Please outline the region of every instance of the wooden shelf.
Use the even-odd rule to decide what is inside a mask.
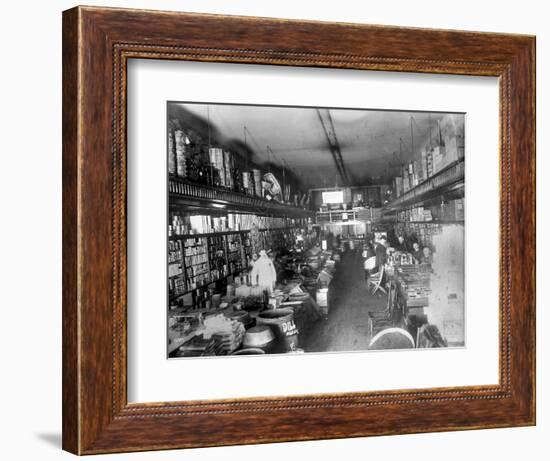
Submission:
[[[270,201],[260,197],[212,187],[193,183],[174,176],[170,176],[169,181],[169,187],[170,205],[182,205],[200,208],[211,208],[220,211],[238,212],[251,213],[268,216],[297,217],[307,217],[313,213],[309,210],[273,201]]]
[[[417,204],[419,205],[426,201],[457,189],[463,188],[464,184],[464,159],[452,163],[420,184],[409,190],[389,203],[385,205],[384,209],[387,210],[395,211]]]
[[[245,233],[249,233],[251,229],[245,229],[243,230],[236,230],[216,232],[205,233],[195,234],[191,234],[173,235],[168,238],[171,240],[181,240],[197,238],[215,236],[229,235],[236,234]],[[276,227],[268,229],[266,228],[259,229],[259,232],[274,231],[284,231],[294,229],[294,227]]]
[[[182,240],[200,238],[206,238],[206,243],[199,246],[207,248],[206,253],[210,252],[210,247],[211,243],[209,237],[215,237],[233,235],[240,235],[240,248],[237,250],[230,251],[228,245],[227,238],[224,238],[224,246],[223,251],[226,265],[229,270],[231,263],[236,263],[239,261],[229,260],[230,256],[237,254],[244,254],[246,260],[249,256],[248,247],[244,245],[244,234],[251,232],[248,230],[241,230],[237,231],[231,231],[194,234],[175,235],[168,237],[172,240]],[[183,252],[182,261],[183,273],[169,278],[179,277],[183,277],[185,281],[185,290],[176,295],[169,294],[169,302],[172,302],[197,289],[202,288],[231,276],[233,276],[247,270],[243,264],[243,260],[241,256],[241,268],[231,271],[224,275],[215,279],[210,280],[206,283],[194,288],[190,288],[189,283],[191,280],[205,273],[211,273],[212,269],[210,257],[207,261],[209,269],[203,273],[190,276],[187,275],[186,270],[190,267],[206,263],[199,263],[188,265],[185,262],[185,252]],[[259,229],[262,234],[269,233],[273,234],[283,232],[287,232],[295,227],[279,227],[281,228]],[[169,264],[176,264],[179,262],[173,262]]]
[[[464,224],[464,220],[447,220],[443,221],[439,220],[434,220],[430,221],[398,221],[395,223],[400,224],[436,224],[440,225],[451,224]]]
[[[349,221],[353,222],[357,220],[358,216],[358,210],[330,210],[328,211],[322,211],[316,212],[316,224],[345,224]],[[342,220],[342,216],[344,213],[348,215],[348,220],[344,221]]]
[[[215,283],[224,279],[230,276],[234,276],[245,270],[243,269],[244,270],[235,271],[213,280],[207,283],[195,288],[189,288],[182,292],[176,295],[170,295],[169,297],[169,301],[171,302],[181,298],[185,295],[194,291],[198,289],[207,287],[211,284]],[[189,277],[186,277],[187,280],[189,280]]]
[[[172,235],[168,237],[171,240],[181,240],[199,238],[204,237],[237,234],[244,232],[250,232],[247,230],[240,230],[238,231],[233,231],[213,232],[209,233],[191,234]]]

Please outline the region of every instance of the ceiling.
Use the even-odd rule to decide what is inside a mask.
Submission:
[[[337,185],[362,185],[390,183],[392,177],[398,174],[400,165],[414,157],[426,144],[435,143],[438,137],[438,120],[443,133],[464,134],[464,114],[345,109],[321,109],[297,107],[180,103],[169,103],[168,116],[178,118],[184,126],[188,125],[210,141],[247,157],[253,162],[268,168],[268,164],[275,168],[284,166],[287,172],[291,170],[305,188],[330,187]],[[339,173],[337,157],[341,158],[346,177]]]

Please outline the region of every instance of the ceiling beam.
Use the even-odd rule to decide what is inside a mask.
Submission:
[[[349,185],[350,182],[345,165],[343,161],[337,137],[336,136],[333,121],[329,109],[316,109],[318,116],[320,122],[324,133],[337,170],[343,182],[343,185]]]
[[[336,154],[339,159],[341,166],[343,172],[346,180],[346,185],[350,185],[350,176],[346,167],[343,157],[341,153],[340,145],[337,137],[336,132],[331,114],[329,109],[327,109],[327,113],[329,122],[330,123],[331,131],[329,131],[329,134],[332,133],[331,140],[332,138],[334,150]]]

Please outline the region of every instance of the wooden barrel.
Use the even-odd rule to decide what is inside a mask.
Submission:
[[[268,325],[273,331],[281,349],[285,352],[296,350],[298,346],[298,333],[299,333],[294,321],[294,314],[292,309],[281,308],[283,309],[270,309],[265,311],[258,315],[257,324]]]

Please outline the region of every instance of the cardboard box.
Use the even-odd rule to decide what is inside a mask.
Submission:
[[[434,174],[433,163],[433,151],[427,151],[426,154],[426,178],[428,178]]]
[[[445,161],[444,157],[445,153],[445,147],[441,146],[436,146],[433,150],[432,157],[433,155],[433,174],[434,174],[438,172],[442,169],[443,169],[445,165]]]
[[[464,203],[463,199],[456,199],[455,202],[455,211],[454,209],[455,215],[455,220],[460,221],[464,220]]]
[[[393,178],[395,179],[395,186],[394,186],[396,198],[402,195],[403,193],[403,182],[402,178],[398,176],[398,177]]]
[[[457,140],[455,136],[445,136],[445,163],[448,164],[458,160],[458,151]]]
[[[422,181],[426,180],[428,178],[427,165],[427,161],[428,153],[425,149],[421,151],[421,156],[419,170],[419,180]]]
[[[321,311],[322,315],[327,316],[328,316],[329,307],[328,298],[328,288],[321,288],[316,291],[316,301]]]

